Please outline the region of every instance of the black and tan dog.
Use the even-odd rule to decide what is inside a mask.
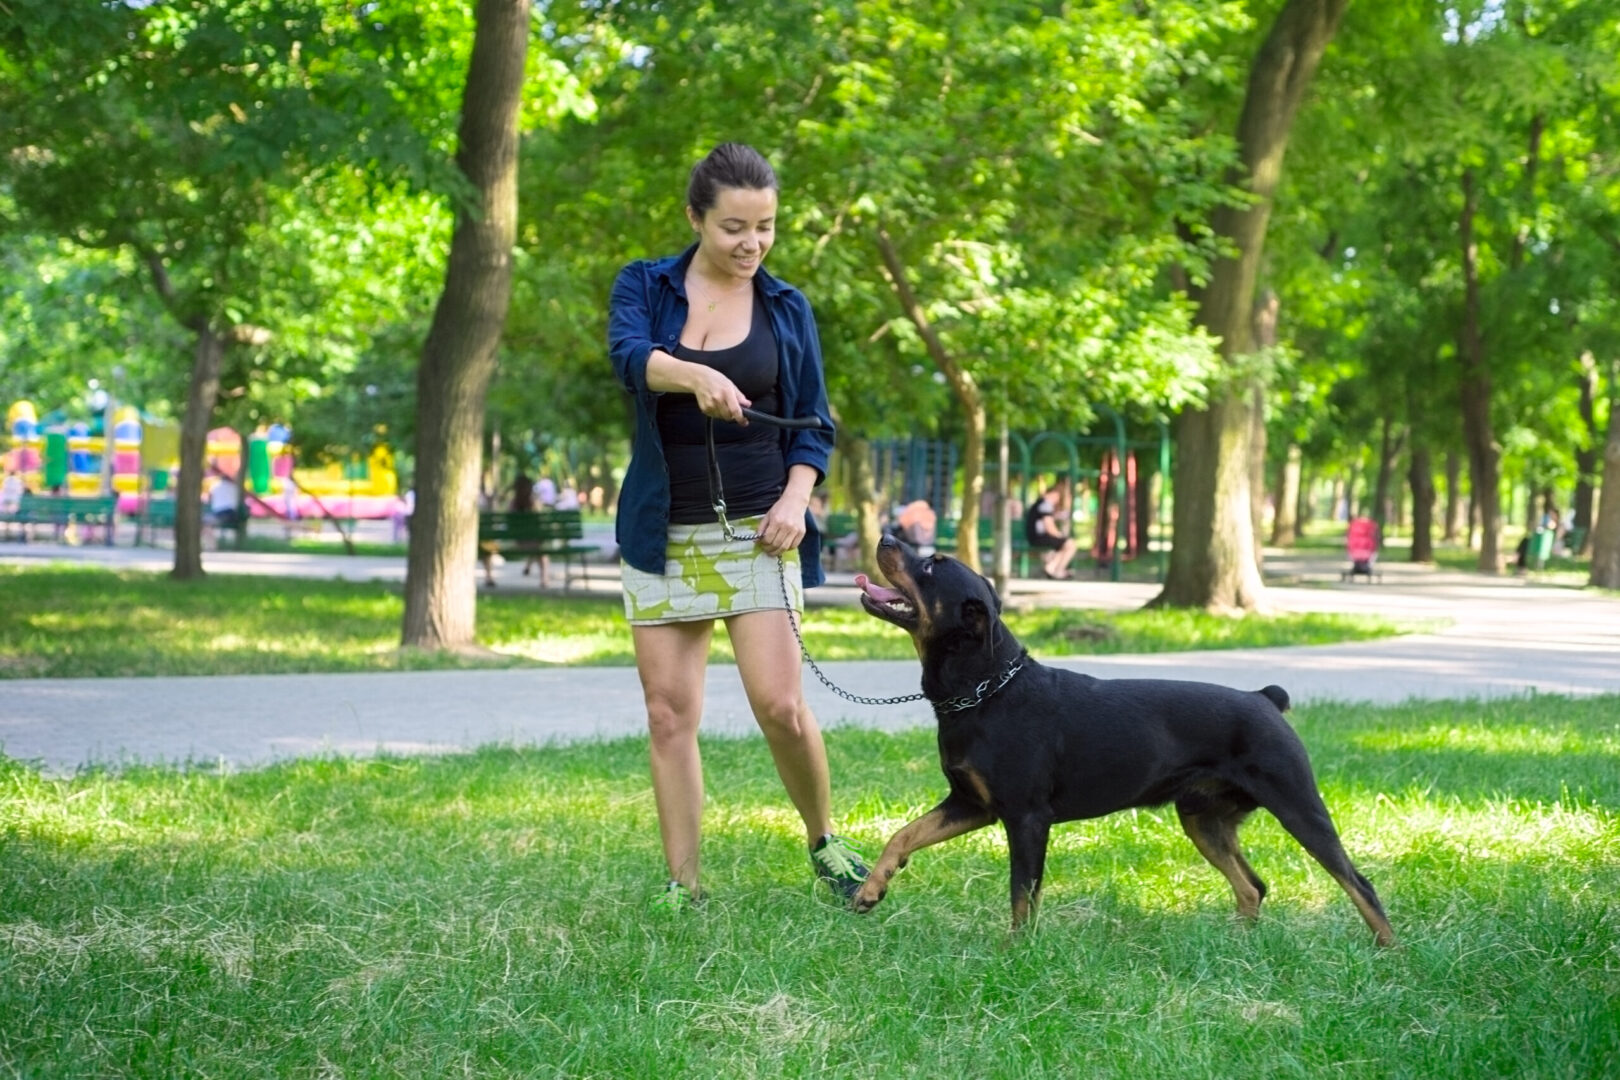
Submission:
[[[1200,682],[1141,679],[1104,680],[1042,665],[1031,659],[1000,620],[1000,600],[989,582],[959,561],[940,555],[918,558],[893,539],[884,539],[877,560],[893,589],[858,578],[865,610],[910,632],[922,662],[922,690],[936,710],[941,764],[951,788],[944,801],[891,837],[852,905],[867,912],[881,902],[894,875],[915,851],[1001,820],[1006,830],[1011,858],[1012,923],[1022,926],[1039,900],[1051,824],[1103,816],[1118,810],[1174,803],[1183,828],[1201,854],[1232,883],[1240,916],[1255,918],[1267,889],[1237,848],[1237,827],[1252,810],[1265,807],[1342,886],[1382,945],[1394,944],[1394,935],[1373,887],[1350,863],[1315,783],[1305,748],[1283,716],[1289,696],[1277,685],[1253,693]]]

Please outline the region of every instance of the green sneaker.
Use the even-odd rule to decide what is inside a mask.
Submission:
[[[820,839],[810,852],[810,859],[816,874],[823,881],[843,900],[849,901],[868,876],[869,869],[861,855],[843,838],[833,834],[827,834]]]
[[[655,896],[650,905],[651,910],[655,913],[660,914],[682,912],[695,906],[701,901],[701,893],[695,893],[677,881],[671,879],[662,891]]]

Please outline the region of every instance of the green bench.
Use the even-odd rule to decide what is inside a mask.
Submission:
[[[171,498],[149,498],[146,501],[144,510],[135,510],[125,514],[126,519],[137,523],[137,544],[142,543],[142,529],[150,530],[163,529],[174,530],[178,500]],[[144,538],[146,543],[151,544],[151,532],[146,532]]]
[[[571,587],[575,563],[578,567],[578,576],[589,582],[587,557],[598,549],[583,543],[583,525],[581,512],[576,510],[552,510],[528,512],[483,511],[479,513],[478,558],[484,569],[486,586],[494,586],[493,555],[529,558],[547,557],[562,559],[565,590]]]
[[[0,522],[9,526],[15,524],[22,526],[22,540],[29,543],[33,526],[46,525],[61,528],[73,523],[101,528],[106,546],[113,546],[117,512],[117,496],[82,497],[32,494],[24,492],[16,511],[0,516]]]
[[[838,569],[838,554],[837,541],[857,531],[858,527],[858,515],[848,512],[830,512],[827,516],[825,529],[822,536],[822,555],[826,570],[833,571]]]

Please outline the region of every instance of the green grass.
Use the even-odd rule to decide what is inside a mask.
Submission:
[[[196,582],[176,582],[164,575],[77,566],[0,567],[0,678],[359,671],[487,665],[568,664],[632,664],[631,636],[618,597],[563,597],[531,591],[479,593],[479,641],[496,653],[481,658],[403,653],[397,648],[403,605],[400,589],[394,585],[215,574]],[[1008,623],[1034,653],[1045,656],[1321,643],[1381,637],[1417,628],[1417,624],[1364,616],[1309,614],[1235,619],[1185,611],[1109,613],[1068,609],[1010,613]],[[908,635],[852,608],[812,608],[805,621],[805,640],[816,659],[915,658]],[[730,662],[729,640],[716,633],[713,658]]]
[[[1226,882],[1197,856],[1167,811],[1141,811],[1055,828],[1041,915],[1031,932],[1009,937],[1005,838],[994,828],[919,853],[872,916],[853,917],[815,892],[801,837],[761,739],[706,740],[705,882],[711,902],[671,920],[647,912],[662,871],[643,740],[542,749],[495,748],[440,759],[306,760],[246,773],[147,768],[54,780],[0,759],[0,1077],[438,1077],[1198,1077],[1608,1077],[1620,1064],[1620,699],[1542,696],[1508,702],[1305,708],[1293,714],[1352,857],[1381,892],[1401,944],[1380,951],[1340,889],[1262,812],[1243,831],[1245,850],[1272,890],[1256,926],[1237,924]],[[841,729],[827,738],[845,830],[870,850],[943,793],[931,731],[891,735]]]
[[[316,534],[294,535],[290,537],[259,534],[250,534],[239,546],[230,532],[221,532],[220,546],[223,550],[281,554],[285,553],[331,555],[347,555],[351,553],[337,533],[324,531]],[[408,544],[362,540],[353,542],[353,556],[405,557],[408,553]]]

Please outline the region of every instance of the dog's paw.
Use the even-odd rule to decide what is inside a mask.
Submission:
[[[864,914],[876,907],[886,895],[886,888],[879,886],[869,878],[856,892],[851,900],[851,909],[858,914]]]

